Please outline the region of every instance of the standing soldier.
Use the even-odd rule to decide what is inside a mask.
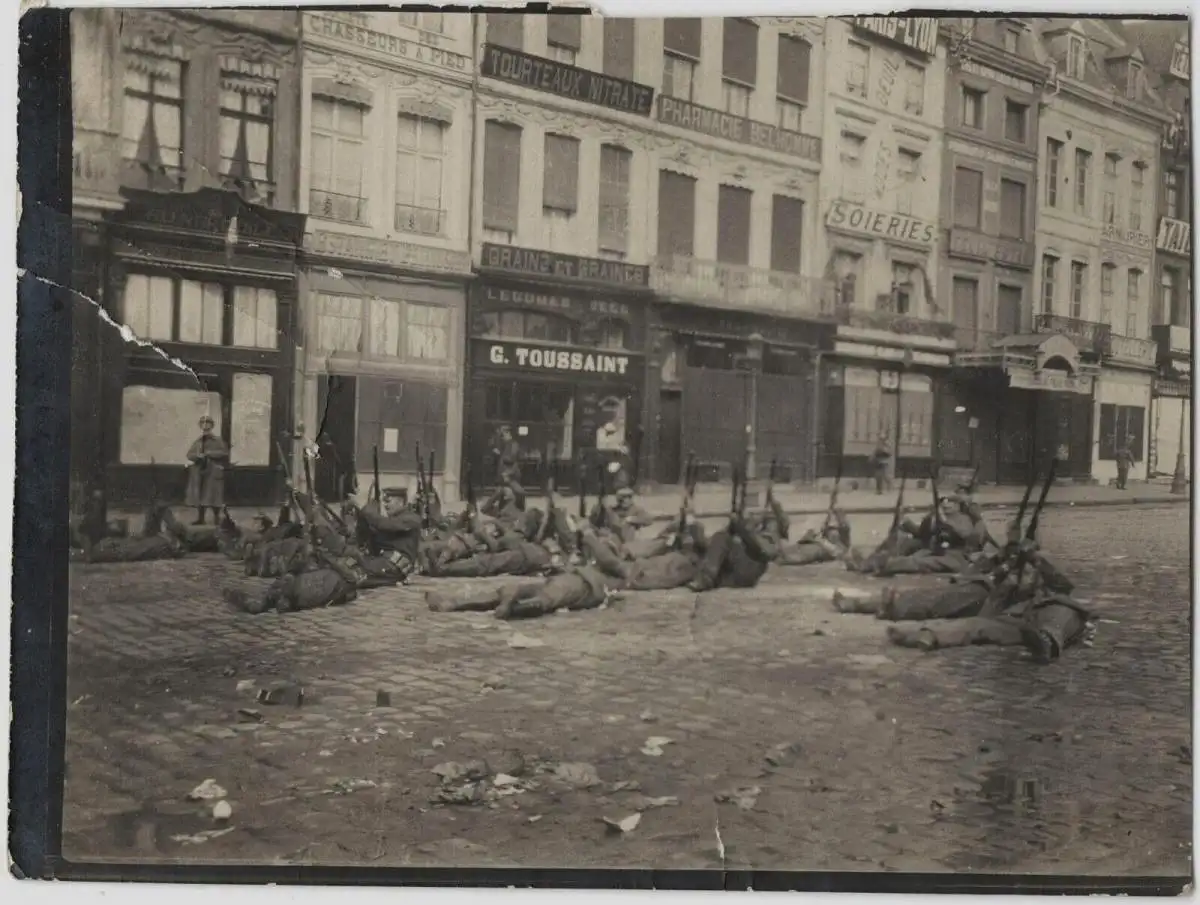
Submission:
[[[1121,490],[1125,490],[1130,470],[1134,462],[1134,457],[1127,440],[1122,440],[1116,452],[1116,462],[1118,474],[1117,481],[1117,487]]]
[[[891,454],[888,431],[884,430],[880,434],[872,459],[874,470],[874,476],[877,495],[882,495],[885,489],[891,490],[891,483],[889,476],[889,465]]]
[[[211,416],[205,414],[199,421],[201,436],[191,445],[187,455],[189,462],[185,505],[198,509],[197,525],[205,524],[205,508],[213,508],[215,521],[224,505],[224,470],[229,454],[225,442],[213,434],[215,423]]]

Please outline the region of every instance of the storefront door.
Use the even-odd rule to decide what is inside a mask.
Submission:
[[[355,377],[321,376],[318,380],[318,410],[317,439],[321,455],[317,460],[314,478],[318,495],[326,501],[341,501],[354,492],[355,472],[356,411],[358,382]]]

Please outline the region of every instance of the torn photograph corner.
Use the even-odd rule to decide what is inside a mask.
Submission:
[[[70,314],[69,564],[37,560],[64,573],[65,734],[57,876],[188,878],[190,871],[260,867],[284,883],[337,867],[393,883],[435,867],[460,886],[477,870],[519,869],[528,884],[539,870],[689,872],[679,885],[874,891],[925,889],[1182,890],[1192,875],[1192,454],[1190,42],[1187,18],[897,16],[626,18],[598,14],[284,7],[108,8],[67,10],[73,138],[69,256],[57,274],[25,257],[21,292],[59,293]]]

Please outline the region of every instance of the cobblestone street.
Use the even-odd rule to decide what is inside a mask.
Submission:
[[[828,599],[849,574],[830,566],[773,572],[752,592],[634,594],[602,611],[510,624],[482,615],[429,613],[423,601],[427,578],[405,589],[368,592],[347,609],[252,617],[226,610],[220,588],[252,581],[217,556],[126,566],[73,567],[64,852],[67,859],[177,859],[320,864],[964,871],[1131,874],[1189,874],[1191,853],[1190,556],[1187,506],[1046,510],[1042,543],[1104,617],[1094,647],[1072,649],[1054,666],[1036,667],[1020,649],[973,648],[928,654],[888,646],[879,620],[834,613]],[[517,779],[492,801],[435,804],[441,782],[433,767],[476,760]],[[207,778],[225,788],[233,817],[221,824],[185,796]],[[291,683],[304,687],[302,704],[257,702],[256,690]],[[853,516],[856,543],[883,536],[887,515]],[[638,813],[642,820],[626,833],[604,825]],[[994,535],[1003,537],[1003,513],[988,513]]]

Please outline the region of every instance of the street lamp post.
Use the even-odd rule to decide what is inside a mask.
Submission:
[[[746,480],[755,480],[757,476],[757,422],[758,376],[763,362],[765,341],[762,335],[756,332],[748,337],[746,354],[745,358],[747,369],[748,392],[749,396],[746,413]]]
[[[1188,402],[1186,398],[1180,397],[1181,409],[1177,458],[1171,486],[1171,494],[1182,495],[1186,493],[1188,483],[1186,469],[1186,456],[1185,447],[1187,406]]]

